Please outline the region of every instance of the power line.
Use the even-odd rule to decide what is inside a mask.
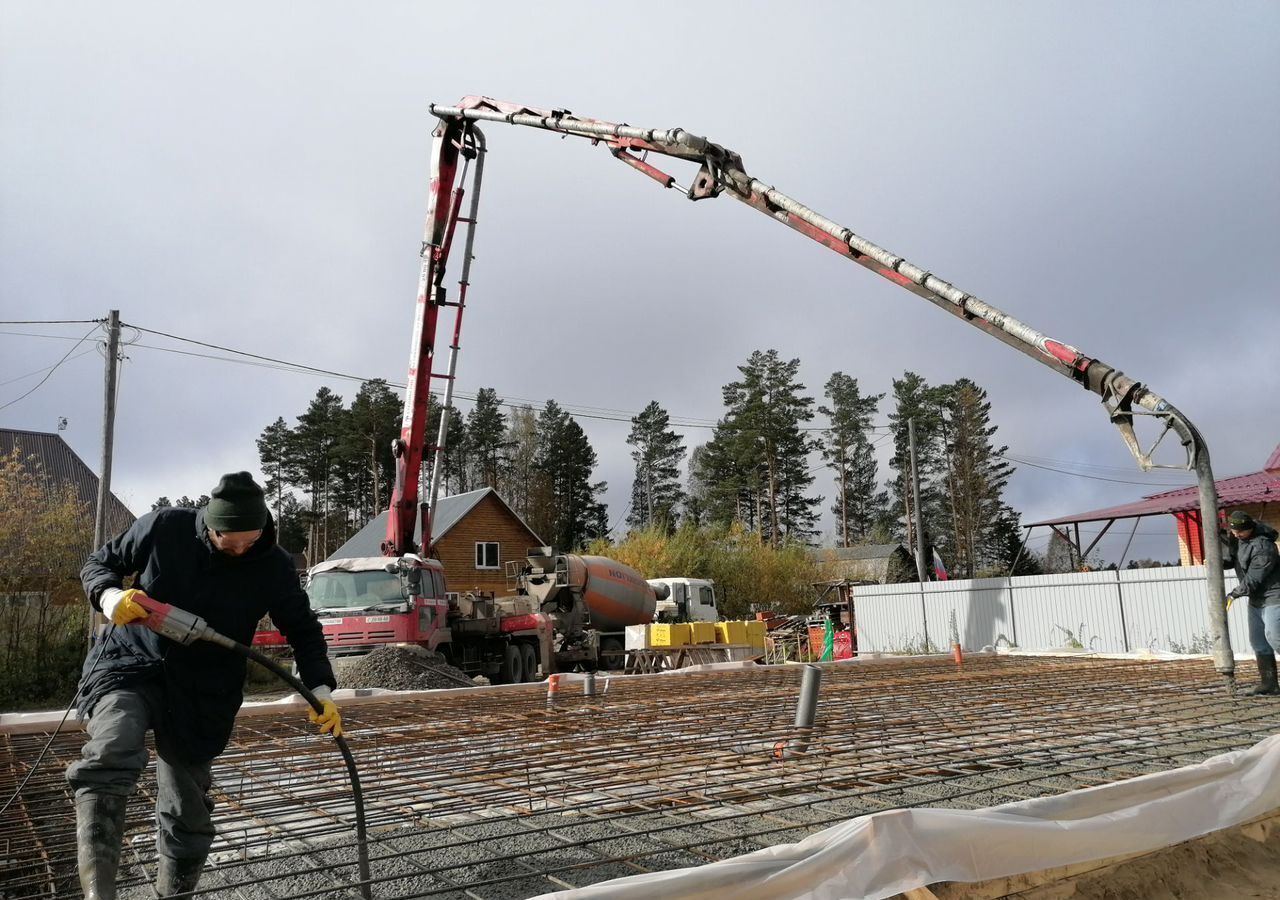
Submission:
[[[1131,472],[1132,468],[1128,466],[1114,466],[1075,460],[1065,460],[1038,456],[1030,454],[1020,453],[1018,455],[1021,459],[1039,463],[1064,465],[1103,472]]]
[[[50,370],[56,366],[47,366],[19,376],[0,382],[0,387],[17,382]],[[73,361],[86,355],[98,352],[98,347],[93,347],[71,357],[69,361]]]
[[[60,340],[69,341],[77,341],[77,339],[69,335],[56,335],[35,333],[8,331],[0,331],[0,335],[31,337]]]
[[[1181,484],[1151,481],[1140,481],[1117,479],[1071,471],[1035,463],[1012,456],[997,455],[997,458],[1020,465],[1025,465],[1044,470],[1086,479],[1106,482],[1137,485],[1148,487],[1189,487],[1194,485],[1187,483]]]
[[[122,322],[122,327],[243,357],[255,362],[137,343],[130,346],[195,357],[285,371],[315,374],[363,383],[379,380],[390,387],[405,390],[404,384],[384,379],[376,379],[298,363]],[[1085,463],[1036,457],[1026,458],[1010,455],[997,457],[1008,462],[1085,479],[1132,485],[1176,487],[1190,486],[1179,482],[1141,481],[1113,478],[1072,471],[1032,461],[1037,458],[1048,462],[1109,470],[1113,468]],[[624,410],[564,403],[559,405],[576,417],[603,421],[630,422],[638,413],[631,414]],[[713,429],[719,426],[719,422],[693,417],[669,416],[670,427]],[[510,409],[532,408],[540,411],[546,408],[544,403],[523,398],[505,397],[499,404]],[[871,425],[870,430],[885,433],[875,441],[876,445],[893,434],[893,425]],[[455,391],[455,398],[474,403],[477,395],[462,391]],[[63,336],[0,332],[6,334],[61,339],[71,339]],[[58,319],[45,322],[0,322],[0,324],[56,324]],[[827,431],[825,427],[813,426],[800,429],[804,431]],[[98,324],[103,320],[82,320]],[[74,320],[62,320],[68,324]]]
[[[293,369],[343,378],[358,378],[351,375],[252,353],[210,343],[150,329],[132,324],[121,322],[122,326],[126,326],[138,331],[204,347],[234,354],[266,362],[289,367]],[[359,379],[365,381],[374,379]]]
[[[0,320],[0,325],[46,325],[69,324],[100,324],[105,320],[101,319],[92,319],[88,320]]]
[[[627,505],[613,525],[609,527],[606,536],[613,533],[624,520],[630,511],[632,506],[632,501],[628,501]]]
[[[17,403],[38,390],[71,355],[79,345],[99,329],[101,323],[96,320],[93,328],[89,331],[55,364],[51,367],[44,377],[33,387],[25,393],[5,404],[0,406],[0,412]]]
[[[137,343],[130,346],[189,356],[277,370],[316,374],[363,383],[379,380],[390,387],[406,390],[405,384],[384,379],[378,379],[325,369],[188,338],[127,323],[121,325],[138,331],[245,357],[255,362],[219,356]],[[577,417],[609,421],[630,422],[638,413],[631,414],[618,410],[616,415],[607,415],[608,408],[559,404]],[[500,404],[511,409],[530,407],[541,410],[545,407],[545,403],[516,397],[505,397]],[[693,428],[715,428],[716,425],[708,421],[671,421],[672,427]],[[477,395],[464,391],[455,391],[454,398],[475,402]],[[685,419],[685,417],[668,417],[674,419]],[[598,413],[584,410],[600,410]]]
[[[277,368],[282,371],[297,371],[324,375],[364,383],[375,379],[316,367],[245,351],[122,322],[122,326],[146,333],[245,357],[267,364],[266,368]],[[629,422],[640,413],[611,408],[565,403],[560,405],[579,417],[608,421]],[[670,426],[680,428],[703,428],[714,429],[719,423],[712,420],[695,417],[669,415]],[[514,409],[530,406],[540,409],[545,406],[541,401],[509,396],[503,398],[501,405]],[[134,344],[141,347],[230,362],[240,362],[232,359],[186,352],[150,345]],[[472,402],[476,399],[475,395],[455,390],[455,397]],[[376,379],[400,390],[407,389],[404,384],[383,379]],[[873,431],[891,431],[891,425],[870,426]],[[827,431],[824,426],[803,427],[802,431]]]

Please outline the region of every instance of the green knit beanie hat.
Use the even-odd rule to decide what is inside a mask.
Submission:
[[[1230,515],[1228,519],[1228,525],[1232,530],[1243,531],[1247,531],[1253,529],[1255,524],[1251,516],[1242,510],[1235,510]]]
[[[211,494],[211,498],[205,510],[205,525],[211,530],[221,532],[241,532],[254,531],[264,528],[268,519],[268,509],[265,502],[263,489],[255,483],[248,472],[224,474]]]

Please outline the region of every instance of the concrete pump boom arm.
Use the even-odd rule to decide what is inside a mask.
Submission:
[[[1176,408],[1152,390],[1117,369],[1041,332],[922,268],[864,238],[747,173],[740,155],[682,128],[655,130],[575,116],[566,110],[542,110],[470,95],[453,106],[432,104],[429,111],[441,120],[442,129],[459,129],[476,122],[495,122],[528,127],[603,143],[613,156],[667,188],[679,190],[692,200],[710,199],[726,193],[939,307],[1096,393],[1142,470],[1158,467],[1183,468],[1197,472],[1207,574],[1209,618],[1214,640],[1214,666],[1231,681],[1235,665],[1229,642],[1223,593],[1221,548],[1217,537],[1218,505],[1207,445],[1195,426]],[[687,188],[646,160],[651,153],[699,163],[699,170]],[[1160,466],[1151,459],[1157,446],[1170,429],[1180,437],[1186,459],[1182,466]],[[1143,451],[1133,427],[1135,414],[1162,418],[1166,426],[1150,449]],[[440,173],[432,171],[433,201]]]

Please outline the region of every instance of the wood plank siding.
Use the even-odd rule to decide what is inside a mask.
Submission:
[[[540,541],[497,496],[491,493],[482,499],[436,543],[435,553],[444,566],[448,588],[451,592],[481,591],[492,592],[500,596],[509,592],[505,576],[505,563],[510,560],[525,558],[527,549],[539,545]],[[499,546],[498,569],[476,569],[476,542],[497,542]]]

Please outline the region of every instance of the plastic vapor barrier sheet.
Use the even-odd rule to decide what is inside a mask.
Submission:
[[[1272,736],[1246,750],[1219,755],[1192,766],[1054,796],[971,811],[947,809],[900,809],[859,817],[817,833],[798,843],[782,845],[700,867],[632,876],[577,889],[541,895],[537,900],[706,900],[728,897],[738,900],[843,900],[850,898],[883,898],[941,881],[974,882],[1159,849],[1255,819],[1280,809],[1280,735]]]

